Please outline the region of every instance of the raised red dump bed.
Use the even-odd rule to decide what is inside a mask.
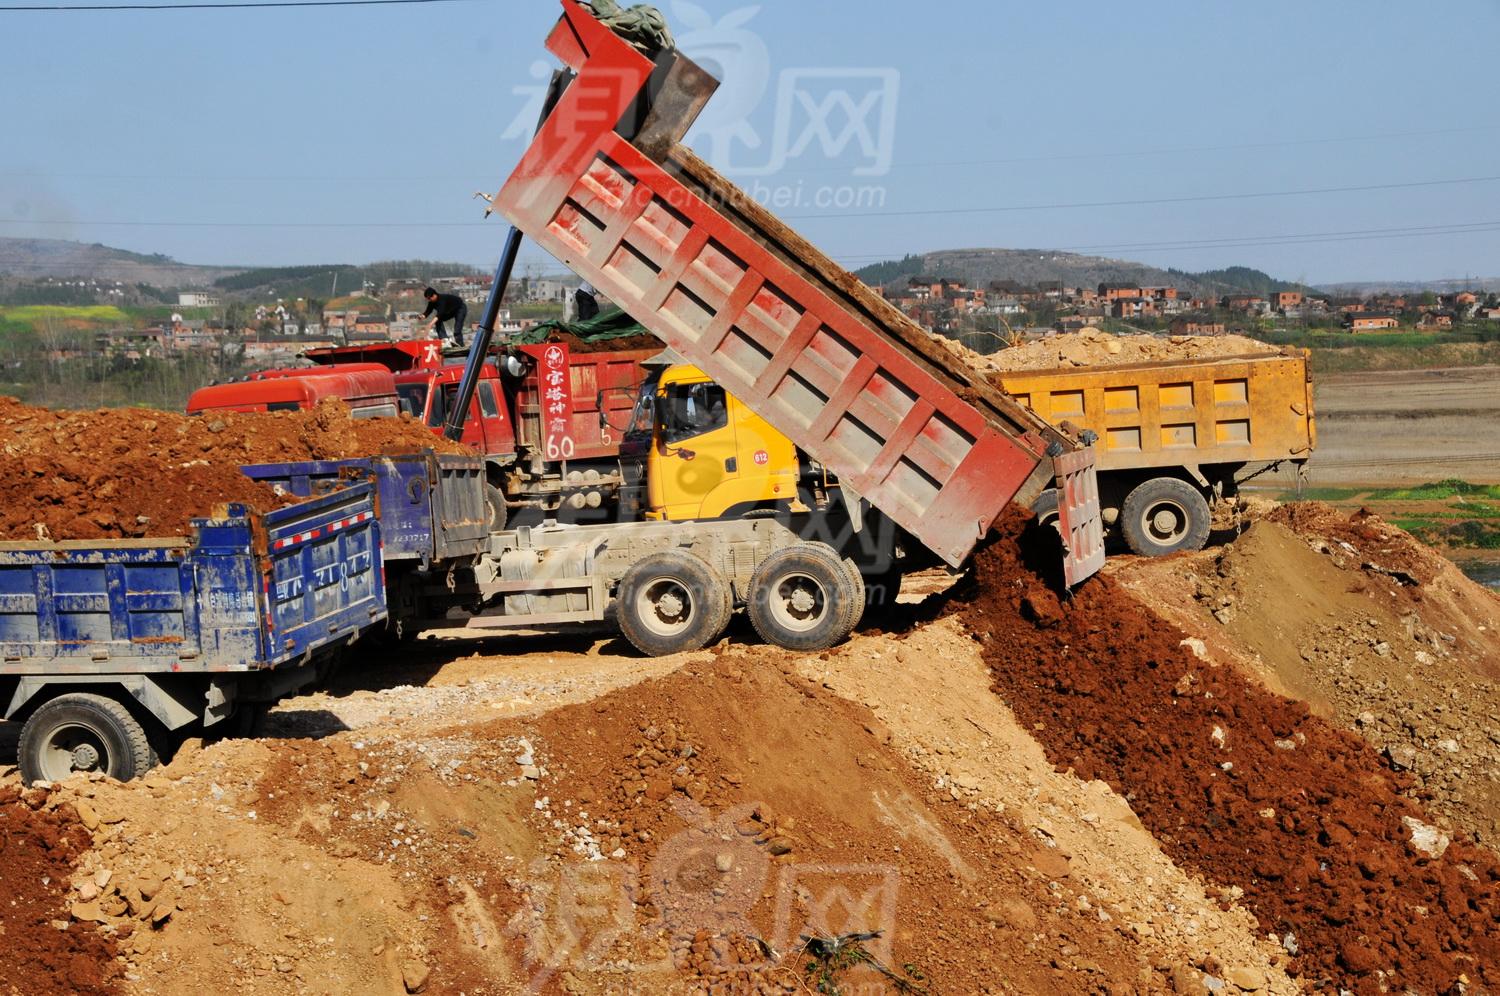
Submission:
[[[648,59],[573,0],[561,0],[564,14],[546,44],[575,74],[492,205],[520,230],[593,284],[831,470],[844,487],[866,498],[950,564],[961,565],[1009,500],[1028,502],[1058,478],[1070,584],[1088,577],[1104,562],[1092,453],[1023,409],[935,343],[929,334],[792,231],[679,143],[718,83],[674,50]]]

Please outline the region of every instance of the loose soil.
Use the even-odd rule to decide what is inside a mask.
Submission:
[[[4,965],[0,991],[11,996],[40,996],[113,993],[117,971],[112,940],[94,931],[91,924],[71,922],[67,911],[68,881],[76,861],[92,842],[89,834],[78,822],[76,809],[70,804],[56,805],[49,789],[38,786],[22,792],[16,784],[0,785],[0,897],[0,965]]]
[[[1096,367],[1167,361],[1194,361],[1235,356],[1274,355],[1281,352],[1281,348],[1241,336],[1159,336],[1147,334],[1118,336],[1090,327],[1075,333],[1049,335],[1042,339],[1004,348],[992,354],[979,354],[951,340],[939,340],[976,369],[992,375],[1009,371],[1028,371],[1080,367]]]
[[[1306,705],[1267,691],[1233,668],[1211,666],[1182,644],[1187,636],[1157,616],[1111,577],[1094,578],[1065,602],[1021,558],[1016,540],[1025,533],[1026,515],[1015,509],[1004,519],[1003,538],[979,554],[963,612],[991,665],[996,690],[1036,733],[1055,763],[1084,778],[1102,778],[1125,797],[1174,859],[1222,885],[1239,886],[1263,930],[1287,937],[1293,972],[1309,983],[1331,982],[1362,993],[1403,986],[1429,992],[1457,991],[1465,983],[1500,986],[1500,860],[1461,835],[1434,857],[1416,849],[1413,833],[1433,820],[1405,795],[1410,779],[1392,770],[1369,745],[1312,714]]]
[[[1136,561],[1117,570],[1122,582],[1157,605],[1216,654],[1235,659],[1272,688],[1309,702],[1316,711],[1367,740],[1396,768],[1411,773],[1411,793],[1449,822],[1496,850],[1500,846],[1500,630],[1500,600],[1402,532],[1369,515],[1346,516],[1323,506],[1282,507],[1227,547],[1166,562]]]
[[[287,503],[268,486],[246,479],[237,469],[244,464],[333,459],[434,450],[447,453],[469,453],[467,449],[441,438],[413,419],[352,419],[344,402],[328,400],[314,410],[263,414],[217,413],[200,417],[144,409],[107,409],[90,412],[67,412],[26,406],[9,397],[0,399],[0,538],[20,541],[102,539],[189,535],[191,518],[213,515],[216,507],[234,501],[266,512]]]

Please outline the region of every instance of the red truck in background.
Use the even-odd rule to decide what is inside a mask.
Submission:
[[[632,414],[639,385],[647,378],[642,363],[659,352],[659,348],[606,352],[573,352],[563,343],[497,348],[484,364],[460,441],[485,455],[492,530],[502,530],[515,512],[562,513],[575,520],[602,519],[615,504],[622,482],[620,442]],[[270,411],[312,406],[324,397],[344,397],[359,414],[394,415],[403,410],[440,433],[457,395],[464,368],[463,355],[445,355],[438,340],[411,340],[309,350],[305,355],[316,367],[261,372],[239,382],[200,389],[189,401],[189,414],[211,410]],[[291,383],[316,390],[293,391]],[[544,373],[561,383],[544,383]]]
[[[191,395],[186,408],[188,414],[201,414],[208,411],[259,412],[293,411],[312,408],[325,399],[336,398],[345,400],[356,418],[395,417],[401,409],[394,380],[389,370],[375,363],[359,363],[336,368],[303,368],[257,372],[244,380],[200,388]]]

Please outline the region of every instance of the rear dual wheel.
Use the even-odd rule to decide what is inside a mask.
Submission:
[[[1158,478],[1144,482],[1131,491],[1122,504],[1120,515],[1121,530],[1128,545],[1134,552],[1143,556],[1162,556],[1184,550],[1199,550],[1205,545],[1211,530],[1211,511],[1202,493],[1187,482],[1174,478]]]
[[[848,637],[864,608],[864,583],[856,567],[823,545],[797,544],[775,551],[758,568],[751,581],[748,606],[750,620],[757,633],[768,642],[787,649],[806,652],[827,649]]]

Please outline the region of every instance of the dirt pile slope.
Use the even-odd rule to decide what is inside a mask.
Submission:
[[[0,540],[81,539],[187,535],[189,519],[210,514],[216,504],[239,501],[266,511],[282,504],[269,487],[252,482],[237,471],[241,464],[347,458],[380,454],[412,453],[428,447],[444,452],[467,452],[410,419],[353,419],[343,402],[327,401],[314,410],[263,414],[216,413],[205,417],[134,408],[76,413],[31,407],[0,397]]]
[[[632,866],[622,883],[634,902],[641,939],[598,953],[667,966],[716,991],[802,991],[826,980],[844,990],[890,991],[890,978],[869,965],[806,967],[818,960],[797,952],[802,938],[880,932],[864,944],[876,961],[919,992],[974,992],[994,983],[998,964],[1018,991],[1090,991],[1111,984],[1150,989],[1152,968],[1117,924],[1078,914],[1066,856],[967,794],[919,777],[885,745],[890,733],[863,708],[833,697],[783,661],[780,668],[731,655],[715,666],[697,666],[591,704],[557,711],[537,722],[538,739],[553,760],[541,782],[568,849],[584,859],[597,852]]]
[[[99,840],[74,879],[75,892],[106,870],[130,903],[143,882],[171,906],[159,928],[123,937],[124,992],[399,993],[423,979],[429,992],[805,992],[826,981],[846,992],[1166,992],[1172,969],[1217,954],[1256,974],[1269,992],[1288,993],[1287,981],[1256,956],[1252,938],[1167,864],[1128,865],[1134,875],[1165,880],[1135,908],[1095,884],[1109,858],[1068,842],[1074,829],[1057,808],[1069,779],[1053,775],[1048,796],[1024,800],[1029,816],[983,787],[913,768],[883,722],[796,671],[791,659],[750,648],[692,662],[676,673],[527,720],[484,720],[484,702],[465,707],[462,726],[374,726],[313,741],[228,742],[186,752],[139,784],[68,783],[101,821]],[[876,932],[838,953],[805,953],[801,937]],[[1105,814],[1110,838],[1129,812],[1098,794],[1080,810]],[[883,636],[863,645],[889,653],[900,641]],[[130,920],[128,909],[100,929],[119,932]],[[1148,944],[1141,924],[1153,917],[1162,928]],[[1127,890],[1129,881],[1110,870],[1112,889]]]
[[[1398,769],[1412,773],[1412,793],[1456,825],[1495,849],[1500,841],[1500,600],[1398,531],[1371,517],[1348,518],[1324,509],[1286,508],[1273,513],[1277,521],[1258,522],[1231,546],[1177,561],[1132,564],[1120,571],[1124,583],[1175,609],[1175,618],[1219,654],[1237,655],[1272,687],[1309,701],[1315,709],[1372,743]],[[1305,534],[1295,534],[1282,521],[1297,522]]]
[[[993,691],[979,645],[954,616],[913,630],[900,639],[864,634],[830,653],[798,660],[798,672],[871,710],[902,755],[937,788],[973,806],[993,807],[1012,821],[1029,844],[1048,847],[1068,865],[1067,883],[1079,892],[1069,907],[1073,915],[1116,924],[1137,942],[1156,970],[1156,977],[1134,982],[1142,991],[1156,984],[1182,985],[1178,992],[1192,991],[1208,977],[1264,984],[1267,993],[1298,991],[1280,968],[1289,959],[1282,947],[1265,940],[1249,912],[1227,902],[1228,891],[1206,892],[1201,881],[1172,862],[1132,812],[1129,803],[1100,780],[1087,781],[1054,770],[1037,741]]]
[[[56,805],[49,789],[39,786],[23,791],[12,785],[0,786],[0,897],[0,963],[5,969],[0,978],[0,993],[30,996],[111,993],[117,972],[112,942],[93,931],[91,925],[69,921],[67,884],[76,860],[90,846],[90,837],[72,804]]]
[[[1184,634],[1155,615],[1108,576],[1086,583],[1065,606],[1018,558],[1015,542],[1001,541],[981,552],[964,617],[981,638],[999,693],[1036,733],[1053,761],[1085,778],[1100,777],[1131,800],[1136,813],[1174,858],[1223,886],[1238,887],[1264,930],[1283,938],[1296,973],[1311,983],[1326,980],[1363,991],[1385,986],[1444,992],[1457,988],[1462,978],[1491,987],[1500,985],[1500,864],[1492,853],[1465,840],[1434,847],[1430,816],[1402,794],[1407,785],[1369,745],[1310,714],[1307,706],[1267,692],[1232,668],[1212,667],[1183,645]],[[1016,536],[1023,518],[1017,511],[1006,519],[1009,533]]]

